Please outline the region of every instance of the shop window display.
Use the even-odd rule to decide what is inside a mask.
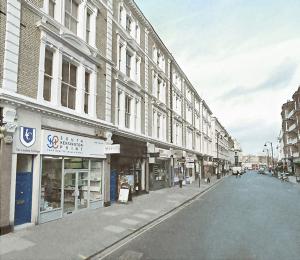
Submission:
[[[101,199],[102,191],[102,178],[103,166],[103,162],[101,161],[91,160],[90,179],[90,201],[93,201]]]
[[[61,208],[61,193],[62,177],[61,179],[62,173],[62,158],[51,158],[43,157],[42,162],[42,171],[41,190],[41,194],[40,211],[47,211],[59,208]]]

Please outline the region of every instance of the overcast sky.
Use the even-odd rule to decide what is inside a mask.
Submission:
[[[244,153],[261,153],[266,140],[276,143],[281,127],[281,105],[292,97],[300,82],[300,0],[135,0],[138,5],[166,45],[201,96],[205,99],[215,115],[230,133],[234,137],[240,142]]]

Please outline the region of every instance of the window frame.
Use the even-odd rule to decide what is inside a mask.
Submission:
[[[69,59],[65,57],[63,57],[62,66],[61,70],[62,70],[61,90],[61,105],[64,107],[75,110],[76,106],[76,102],[77,86],[77,80],[78,70],[77,72],[78,67],[75,64],[71,63]],[[74,95],[74,108],[69,106],[69,100],[70,88],[74,90],[75,90]],[[64,71],[63,66],[64,62],[68,63],[68,82],[65,82],[64,79],[63,73]],[[67,106],[63,105],[62,98],[63,87],[66,86],[67,88],[67,98],[66,105]],[[76,68],[75,73],[76,73],[75,78],[75,85],[74,87],[71,83],[71,68],[72,66]]]
[[[46,47],[45,50],[44,68],[44,72],[43,89],[43,99],[46,101],[51,102],[52,83],[53,81],[53,61],[54,53],[51,49]],[[51,75],[46,72],[46,67],[47,61],[46,63],[47,57],[47,53],[51,53]],[[49,92],[49,99],[46,99],[45,96],[45,86],[46,78],[50,81]]]
[[[79,23],[78,19],[78,15],[79,3],[78,4],[77,0],[65,0],[64,20],[64,26],[70,30],[70,31],[76,35],[77,35],[78,31],[78,23]],[[73,16],[73,3],[77,6],[76,17]],[[72,24],[71,22],[72,20],[75,21],[76,25],[76,29],[74,32],[71,25]],[[70,5],[70,12],[66,7],[66,2],[69,1]],[[67,26],[66,22],[68,19],[68,26]],[[66,18],[68,17],[69,19]]]
[[[90,89],[90,79],[91,73],[87,71],[85,71],[85,80],[84,97],[84,112],[85,114],[89,114],[89,105]]]

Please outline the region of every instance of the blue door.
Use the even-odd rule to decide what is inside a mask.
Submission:
[[[16,185],[15,206],[15,225],[18,225],[26,223],[31,222],[31,216],[32,194],[32,172],[17,172],[16,177]]]
[[[117,179],[118,175],[116,170],[112,170],[111,172],[110,179],[110,201],[113,202],[117,201]]]

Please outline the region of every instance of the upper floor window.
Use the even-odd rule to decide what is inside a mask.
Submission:
[[[126,17],[126,31],[130,33],[129,34],[131,33],[131,27],[132,21],[130,16],[128,14]]]
[[[88,114],[89,108],[89,100],[90,84],[90,74],[91,73],[85,72],[85,86],[84,103],[84,111],[87,115]]]
[[[65,59],[63,59],[62,74],[61,95],[61,105],[67,107],[71,109],[75,109],[76,97],[77,74],[77,67]]]
[[[121,101],[122,94],[119,90],[118,92],[117,107],[117,123],[119,126],[120,122],[120,115],[121,107],[120,109]]]
[[[120,6],[119,11],[119,23],[122,24],[122,20],[123,8],[124,7]]]
[[[51,87],[53,76],[53,52],[46,48],[45,50],[45,54],[44,73],[44,81],[43,96],[44,100],[49,101],[51,100]]]
[[[129,78],[131,74],[131,59],[132,57],[129,51],[127,51],[126,54],[126,74]]]
[[[131,99],[130,97],[126,95],[125,100],[125,126],[126,128],[130,128],[130,124],[131,112]]]
[[[89,11],[87,11],[86,22],[86,42],[89,43],[90,43],[90,36],[91,30],[90,25],[91,15]]]
[[[160,134],[161,124],[160,126],[161,120],[161,116],[158,112],[157,115],[157,138],[160,138]]]
[[[49,0],[49,2],[48,6],[49,4],[48,9],[49,9],[48,11],[49,17],[50,15],[53,19],[55,14],[55,9],[56,1],[54,0]]]
[[[76,0],[65,0],[65,26],[75,34],[77,34],[78,15],[78,2],[77,4]]]

